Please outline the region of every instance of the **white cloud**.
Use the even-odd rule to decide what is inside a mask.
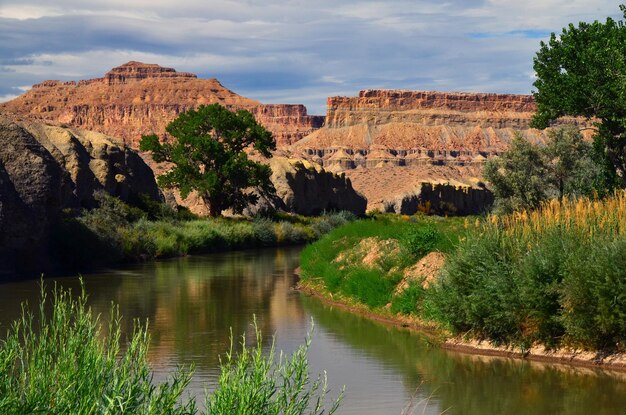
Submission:
[[[102,76],[110,68],[130,60],[149,62],[210,76],[218,75],[228,80],[226,86],[240,93],[265,102],[301,102],[309,105],[312,113],[324,112],[327,95],[355,94],[359,89],[380,87],[410,89],[431,89],[529,93],[533,82],[532,60],[541,36],[552,31],[559,32],[567,23],[621,16],[617,4],[607,0],[401,0],[376,1],[348,0],[340,2],[329,0],[207,0],[54,0],[4,0],[0,12],[0,97],[13,96],[18,85],[32,84],[47,79],[82,79]]]

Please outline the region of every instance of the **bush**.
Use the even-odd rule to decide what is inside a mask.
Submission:
[[[407,248],[411,254],[418,258],[422,257],[433,250],[441,238],[441,235],[431,224],[423,227],[414,227],[407,231],[402,238],[402,242]]]
[[[4,341],[0,341],[0,413],[10,415],[38,413],[55,414],[150,414],[193,415],[198,413],[194,400],[182,396],[191,379],[193,369],[181,367],[165,382],[155,383],[147,357],[149,338],[146,327],[137,325],[126,350],[121,352],[120,318],[117,306],[112,307],[108,330],[103,331],[99,318],[94,316],[86,304],[87,298],[83,287],[80,295],[75,299],[70,291],[54,288],[50,314],[48,315],[48,300],[42,283],[41,298],[37,319],[24,308],[21,318],[12,325]],[[277,361],[272,343],[269,355],[263,355],[261,334],[255,324],[256,346],[248,347],[244,336],[239,354],[235,355],[232,345],[223,362],[217,390],[211,395],[205,395],[207,414],[221,415],[242,414],[332,414],[337,410],[343,394],[343,390],[327,411],[325,407],[328,389],[325,377],[311,381],[308,372],[308,352],[311,342],[311,334],[307,336],[305,344],[290,356],[283,356]]]
[[[427,292],[427,310],[431,318],[436,318],[458,333],[470,332],[477,337],[528,347],[537,342],[551,348],[568,345],[595,350],[624,350],[623,340],[626,336],[626,216],[626,191],[602,201],[593,201],[586,199],[555,201],[545,204],[537,211],[501,217],[491,217],[481,230],[461,243],[456,253],[448,258],[438,284]]]
[[[246,336],[242,336],[241,351],[235,356],[231,335],[231,347],[222,363],[218,386],[214,393],[206,399],[207,414],[308,414],[314,415],[331,414],[337,410],[343,395],[343,389],[328,411],[324,407],[328,390],[326,378],[319,377],[311,382],[309,377],[308,352],[311,342],[310,332],[304,345],[300,346],[291,356],[281,356],[277,362],[273,341],[268,356],[263,355],[261,334],[255,323],[256,347],[246,347]]]

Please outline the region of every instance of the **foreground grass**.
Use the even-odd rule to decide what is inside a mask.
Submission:
[[[0,341],[0,414],[155,414],[190,415],[199,414],[194,398],[182,396],[192,377],[193,368],[180,368],[165,382],[155,385],[147,358],[149,339],[146,327],[137,326],[128,344],[122,344],[118,309],[113,306],[108,330],[103,330],[98,317],[93,316],[87,305],[84,291],[75,299],[70,292],[54,289],[50,315],[46,312],[50,301],[42,287],[42,297],[37,318],[24,309],[21,320],[14,322],[4,341]],[[309,379],[307,353],[311,338],[290,356],[276,360],[273,345],[268,356],[262,353],[262,337],[256,326],[256,346],[246,346],[245,337],[237,354],[232,347],[223,360],[218,386],[214,393],[206,395],[206,414],[332,414],[338,407],[342,394],[325,409],[327,389],[325,378]]]
[[[626,193],[622,192],[601,201],[584,199],[553,201],[530,213],[524,212],[501,217],[491,216],[477,224],[470,220],[463,226],[458,220],[417,218],[405,222],[384,217],[376,221],[358,221],[335,230],[303,251],[302,258],[303,281],[322,287],[332,295],[337,294],[368,307],[375,312],[413,315],[423,321],[436,322],[442,329],[474,339],[486,339],[496,344],[517,346],[525,350],[534,345],[543,345],[549,349],[572,348],[611,353],[625,351],[626,325]],[[446,253],[446,262],[434,283],[428,285],[418,278],[406,284],[406,269],[425,253],[434,250]],[[379,246],[393,246],[373,265],[365,266],[367,252],[352,248],[371,236],[387,243]]]

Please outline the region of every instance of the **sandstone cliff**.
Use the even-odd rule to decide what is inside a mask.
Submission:
[[[136,149],[141,135],[155,133],[163,136],[167,124],[180,113],[203,104],[219,103],[231,109],[246,109],[254,113],[258,120],[272,132],[279,144],[290,144],[323,125],[323,117],[309,116],[303,105],[264,105],[257,101],[243,97],[224,87],[215,79],[198,79],[196,75],[177,71],[157,65],[131,61],[113,69],[100,78],[76,82],[46,81],[35,85],[23,95],[5,104],[0,104],[0,109],[28,119],[38,119],[100,132],[121,139],[126,144]]]
[[[60,218],[62,208],[76,209],[93,205],[93,191],[103,190],[127,200],[140,193],[156,198],[161,197],[152,172],[137,154],[128,149],[116,145],[106,136],[77,130],[33,124],[22,125],[0,116],[0,279],[15,272],[28,273],[51,269],[48,253],[48,238],[52,224]],[[39,275],[29,274],[31,278]]]
[[[356,97],[330,97],[327,101],[326,125],[292,146],[294,153],[335,170],[391,164],[399,166],[430,165],[463,165],[482,164],[485,159],[506,150],[510,140],[516,132],[533,142],[544,142],[545,132],[530,128],[530,122],[536,107],[531,95],[426,92],[422,91],[380,90],[364,90]],[[563,119],[563,123],[589,124],[579,119]]]
[[[444,182],[422,182],[416,189],[409,193],[397,196],[392,200],[384,201],[384,212],[412,215],[418,212],[429,214],[448,215],[475,215],[483,213],[490,208],[494,201],[494,197],[490,190],[483,187],[475,187]]]
[[[290,159],[283,157],[276,157],[270,160],[269,164],[272,169],[272,181],[276,189],[276,193],[282,202],[282,209],[291,212],[307,215],[318,215],[326,211],[335,211],[346,210],[358,215],[364,215],[368,200],[353,189],[351,181],[343,175],[339,175],[326,171],[318,165],[299,159]]]

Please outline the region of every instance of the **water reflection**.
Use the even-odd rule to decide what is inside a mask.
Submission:
[[[293,291],[293,271],[298,264],[299,248],[240,252],[176,259],[127,267],[121,270],[85,276],[90,306],[106,317],[112,301],[120,305],[125,335],[132,333],[134,319],[149,320],[152,342],[150,358],[160,379],[180,364],[196,363],[196,373],[190,392],[202,397],[205,386],[213,387],[218,373],[219,355],[229,348],[230,327],[236,336],[246,331],[250,340],[252,315],[256,315],[259,326],[265,335],[263,347],[269,347],[272,334],[276,334],[276,347],[291,352],[304,340],[312,316],[317,326],[310,355],[313,373],[326,371],[335,394],[343,384],[347,384],[347,395],[340,414],[400,414],[413,396],[417,403],[413,413],[438,414],[446,410],[448,414],[620,414],[626,406],[626,388],[625,375],[554,365],[545,365],[514,360],[478,357],[448,352],[430,344],[424,336],[385,326],[335,309]],[[20,301],[28,300],[32,305],[38,302],[39,294],[37,281],[0,285],[0,328],[20,315]],[[63,286],[78,289],[78,278],[59,279]]]

